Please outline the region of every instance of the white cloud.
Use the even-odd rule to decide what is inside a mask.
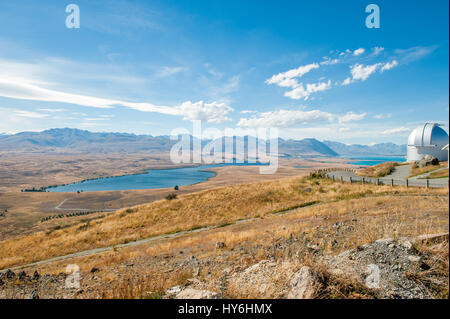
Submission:
[[[323,123],[321,122],[330,123],[334,122],[337,120],[340,124],[363,119],[366,115],[366,113],[358,114],[351,112],[341,116],[327,112],[325,112],[318,110],[305,111],[297,110],[278,110],[280,111],[265,112],[252,118],[241,118],[237,126],[246,127],[290,127],[298,125],[303,125],[315,123]],[[346,131],[349,129],[344,127],[341,131]]]
[[[257,111],[251,110],[243,110],[239,113],[244,114],[252,114],[257,113]]]
[[[384,52],[384,48],[382,47],[375,47],[371,50],[373,51],[373,55],[377,55],[381,53],[383,50]]]
[[[358,48],[360,49],[356,49],[353,53],[354,56],[358,56],[364,53],[365,51],[365,49],[363,48]]]
[[[334,59],[326,58],[325,61],[320,62],[321,65],[331,65],[339,63],[339,59],[334,58],[336,59]]]
[[[27,118],[38,119],[47,118],[48,116],[48,114],[38,113],[38,112],[19,110],[17,110],[13,113],[17,116]]]
[[[275,84],[282,87],[295,87],[299,83],[293,78],[299,78],[314,69],[320,68],[318,63],[314,63],[302,66],[295,69],[292,69],[272,76],[270,79],[266,80],[266,84]]]
[[[45,108],[39,108],[38,111],[47,112],[49,113],[64,112],[66,111],[66,109],[54,108],[55,109]]]
[[[259,117],[249,118],[251,119],[241,118],[237,125],[243,127],[288,127],[300,124],[304,124],[322,122],[330,122],[334,121],[335,117],[333,114],[327,112],[323,112],[319,110],[304,111],[296,110],[278,110],[280,111],[267,112],[261,113]]]
[[[297,99],[295,100],[302,99],[307,100],[311,94],[321,91],[323,91],[327,90],[331,88],[331,80],[327,81],[329,82],[321,82],[309,84],[306,84],[306,88],[301,84],[292,90],[284,93],[285,97],[289,97],[292,99]]]
[[[348,85],[351,83],[352,83],[352,79],[349,77],[347,77],[342,83],[343,86]]]
[[[387,119],[392,117],[392,114],[390,113],[386,114],[378,114],[373,116],[373,118],[378,119]]]
[[[311,94],[321,91],[327,90],[331,88],[331,81],[325,82],[312,83],[304,85],[298,82],[296,78],[301,77],[312,70],[320,67],[318,63],[314,63],[305,65],[298,68],[274,75],[269,79],[265,81],[268,84],[275,84],[281,87],[287,87],[293,89],[284,93],[285,96],[294,99],[303,99],[307,100]]]
[[[402,63],[408,63],[413,61],[418,60],[428,55],[434,51],[437,47],[438,46],[434,46],[426,47],[417,46],[407,49],[399,49],[395,50],[395,52],[399,57]]]
[[[386,63],[381,67],[381,72],[383,72],[387,70],[389,70],[397,66],[398,66],[398,62],[396,60],[392,60],[394,61]]]
[[[211,103],[205,103],[201,101],[194,103],[189,101],[183,103],[178,109],[180,110],[180,114],[184,116],[183,120],[199,120],[211,123],[218,123],[230,120],[226,115],[230,112],[234,110],[224,103],[213,102]]]
[[[372,65],[367,65],[365,66],[361,64],[356,64],[352,66],[351,67],[351,71],[350,71],[353,80],[358,80],[365,81],[370,75],[374,73],[381,64],[377,63]]]
[[[188,69],[185,67],[170,67],[167,66],[163,67],[158,71],[156,75],[159,77],[166,77],[174,75],[178,73],[186,71]]]
[[[388,135],[403,134],[411,132],[411,129],[406,127],[398,127],[400,128],[389,129],[382,131],[383,136],[384,135]]]
[[[367,80],[370,76],[378,71],[381,73],[387,70],[389,70],[397,66],[398,66],[398,61],[394,60],[386,63],[378,63],[370,65],[365,65],[357,63],[351,66],[350,67],[351,78],[349,77],[344,80],[341,85],[345,86],[358,80],[363,81]]]
[[[205,103],[201,101],[194,103],[189,101],[177,106],[172,107],[168,106],[160,106],[149,103],[141,102],[132,102],[102,98],[47,89],[33,83],[27,83],[26,79],[9,78],[3,75],[0,79],[0,96],[17,99],[65,103],[97,108],[110,108],[118,106],[126,107],[144,112],[152,112],[170,115],[178,115],[190,120],[201,120],[214,123],[218,123],[224,121],[229,120],[226,115],[234,109],[223,103],[214,102],[210,103]]]
[[[357,114],[352,112],[348,112],[348,113],[344,115],[339,117],[339,123],[344,123],[352,121],[357,121],[362,119],[365,118],[366,114],[366,113]]]

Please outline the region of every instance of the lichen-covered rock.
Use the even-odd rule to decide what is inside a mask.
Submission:
[[[316,282],[316,277],[314,273],[309,266],[303,266],[300,270],[293,275],[290,281],[290,287],[291,289],[287,295],[287,299],[309,299],[313,298],[315,292]]]

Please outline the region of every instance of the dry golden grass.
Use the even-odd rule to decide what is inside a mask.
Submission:
[[[356,199],[367,196],[380,196],[384,194],[448,194],[447,189],[420,189],[384,186],[337,184],[330,181],[304,178],[289,178],[280,180],[220,188],[189,195],[184,195],[171,201],[163,200],[150,204],[122,210],[101,219],[80,225],[54,231],[50,233],[41,232],[28,236],[0,242],[0,268],[4,268],[76,252],[119,244],[153,236],[194,229],[205,226],[219,226],[243,219],[267,216],[275,212],[297,207],[313,202],[330,202],[349,199]],[[336,206],[337,213],[346,206],[341,203]]]
[[[430,179],[439,178],[449,177],[449,169],[447,168],[448,169],[440,170],[441,171],[431,173],[429,176]]]
[[[448,228],[448,197],[423,193],[421,194],[392,194],[361,198],[349,199],[306,207],[300,210],[281,215],[271,215],[250,222],[188,235],[97,255],[79,258],[69,261],[79,265],[83,273],[87,273],[94,266],[103,270],[101,278],[92,293],[82,297],[107,298],[159,298],[165,290],[175,285],[184,284],[188,278],[194,277],[192,268],[187,266],[173,271],[168,271],[183,259],[193,255],[200,259],[210,261],[210,266],[205,266],[198,278],[208,283],[208,290],[217,291],[221,290],[224,268],[244,269],[272,255],[275,262],[289,262],[284,266],[285,272],[277,273],[274,278],[267,281],[267,289],[260,293],[259,286],[237,287],[231,284],[226,286],[226,298],[282,298],[283,287],[289,279],[282,274],[295,272],[301,265],[308,264],[323,276],[325,283],[318,290],[316,298],[364,298],[373,297],[369,291],[357,283],[330,274],[315,263],[306,243],[317,245],[321,252],[336,253],[368,243],[380,238],[414,237],[421,234],[447,232]],[[448,270],[448,254],[443,253],[437,261],[429,262],[435,272]],[[43,267],[39,271],[59,274],[68,262],[58,262]],[[217,251],[214,246],[217,241],[226,242],[226,249]],[[291,243],[282,249],[278,246],[280,242]],[[424,274],[417,274],[417,280],[425,281]],[[290,242],[291,236],[304,239]],[[346,223],[344,227],[336,228],[336,223]],[[133,263],[135,267],[129,268],[122,265]],[[120,268],[121,276],[112,275]],[[440,294],[445,295],[445,288]],[[242,254],[242,247],[246,253]]]
[[[387,163],[382,163],[377,165],[371,166],[361,169],[357,170],[355,174],[360,176],[371,177],[383,177],[390,174],[394,169],[395,167],[399,165],[397,162],[385,162]]]

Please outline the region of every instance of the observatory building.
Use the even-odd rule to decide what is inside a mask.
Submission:
[[[449,136],[437,123],[425,123],[415,128],[409,135],[407,149],[407,161],[419,161],[427,154],[437,158],[440,161],[448,161],[448,151],[443,148],[449,143]]]

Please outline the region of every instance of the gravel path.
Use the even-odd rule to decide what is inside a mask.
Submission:
[[[413,179],[419,179],[428,177],[430,174],[436,172],[447,169],[447,167],[444,167],[440,168],[436,170],[432,171],[419,175],[412,177],[410,178]]]
[[[402,165],[394,168],[394,171],[390,174],[386,176],[386,178],[390,178],[396,180],[405,180],[410,176],[411,172],[411,165]]]

